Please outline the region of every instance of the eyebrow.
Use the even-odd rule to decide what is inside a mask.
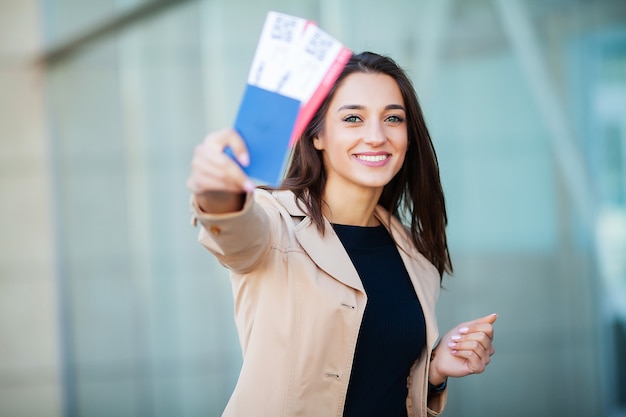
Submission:
[[[344,110],[364,110],[366,106],[358,105],[344,105],[344,106],[339,107],[338,112]],[[385,106],[384,110],[401,110],[406,111],[406,110],[403,105],[395,104],[392,104]]]

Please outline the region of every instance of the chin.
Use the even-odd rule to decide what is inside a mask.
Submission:
[[[391,177],[390,179],[380,180],[363,181],[362,178],[359,183],[362,187],[367,188],[382,188],[388,184],[391,180]]]

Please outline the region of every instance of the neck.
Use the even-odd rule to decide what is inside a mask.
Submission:
[[[337,190],[327,187],[324,193],[322,210],[324,215],[330,223],[359,226],[376,226],[380,223],[373,214],[382,190],[357,190],[349,189]]]

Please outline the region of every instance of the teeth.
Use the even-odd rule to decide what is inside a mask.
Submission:
[[[358,159],[369,162],[379,162],[387,159],[389,155],[356,155]]]

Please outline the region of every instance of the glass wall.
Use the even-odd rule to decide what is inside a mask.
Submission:
[[[496,326],[496,356],[485,374],[451,381],[447,416],[617,416],[626,409],[625,333],[626,303],[626,3],[619,0],[588,1],[482,0],[355,0],[259,1],[189,0],[166,7],[95,37],[49,64],[47,81],[57,222],[58,270],[62,310],[65,410],[67,416],[219,416],[236,381],[241,359],[232,313],[231,289],[226,273],[196,241],[198,230],[189,225],[189,197],[185,184],[193,148],[208,131],[232,125],[266,11],[275,10],[313,19],[354,51],[371,50],[390,55],[408,70],[414,81],[437,149],[449,210],[449,239],[456,273],[445,279],[438,310],[442,332],[460,322],[493,312],[501,314]],[[48,44],[53,47],[111,21],[124,22],[124,15],[148,2],[41,0]]]

